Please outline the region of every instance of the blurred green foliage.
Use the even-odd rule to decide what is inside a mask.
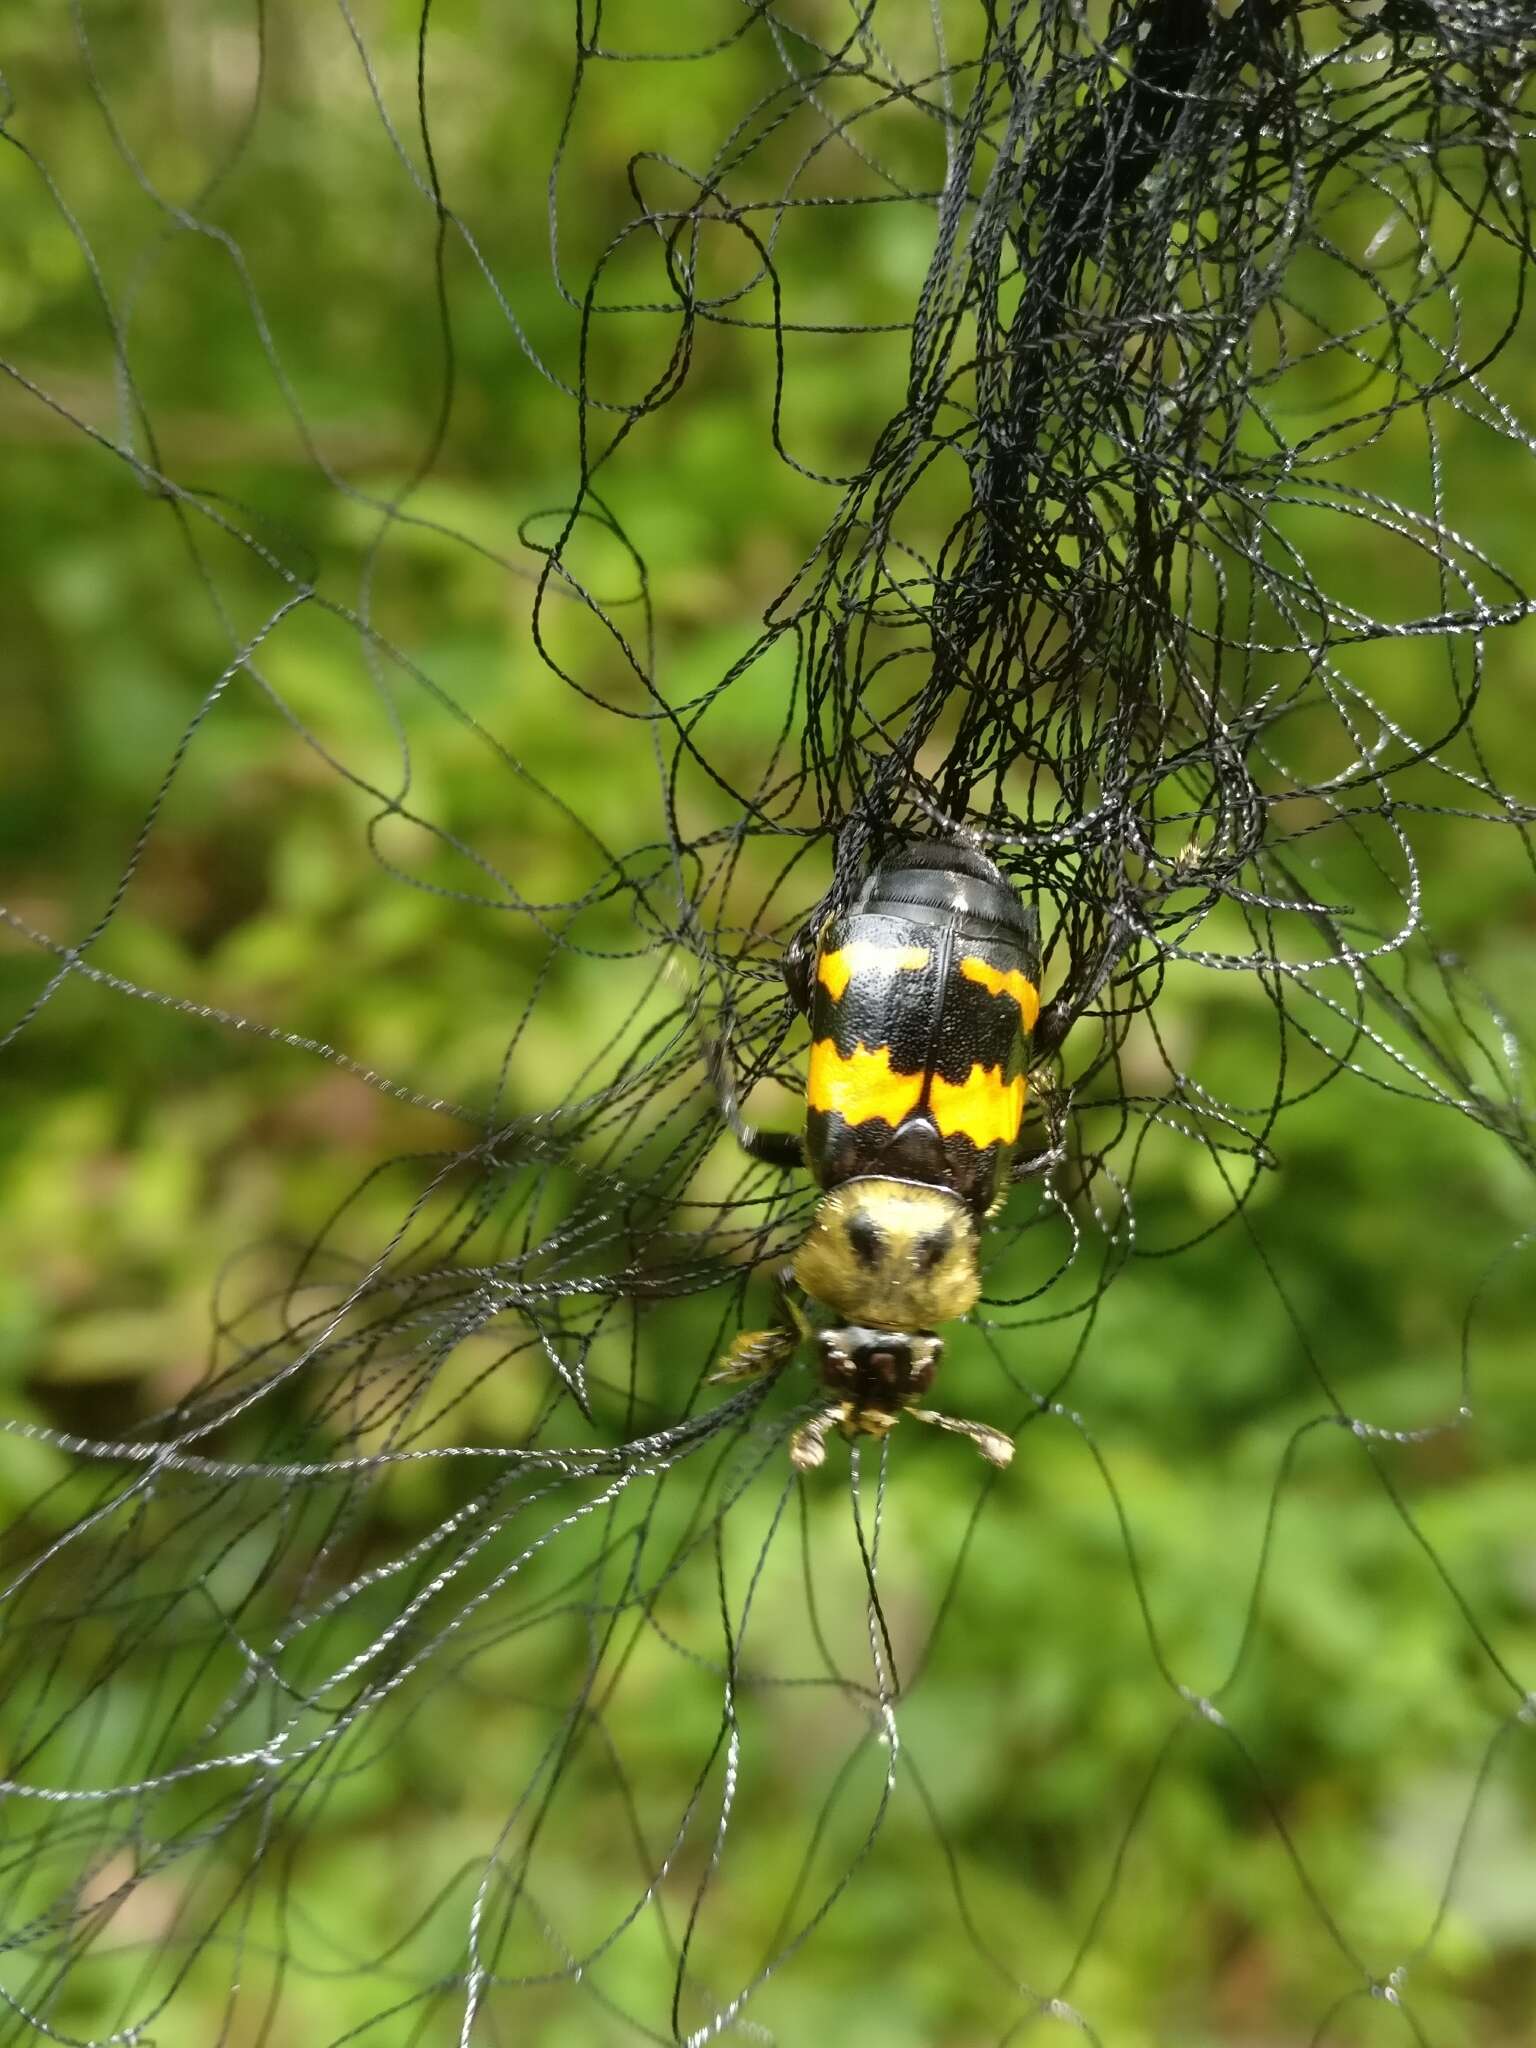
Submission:
[[[4,898],[32,928],[75,941],[101,917],[188,719],[285,592],[238,535],[314,566],[322,593],[355,606],[367,563],[372,624],[446,693],[371,681],[362,635],[311,606],[281,621],[259,658],[294,719],[238,672],[200,725],[92,961],[103,973],[327,1044],[436,1098],[485,1104],[537,974],[549,974],[504,1080],[507,1111],[546,1109],[571,1081],[624,980],[477,907],[399,881],[472,886],[471,869],[396,827],[367,843],[377,805],[330,764],[396,788],[408,739],[412,804],[546,901],[577,895],[598,867],[586,826],[621,851],[663,838],[660,784],[642,727],[573,694],[533,655],[521,523],[571,499],[577,408],[532,366],[460,239],[446,248],[456,364],[444,447],[414,485],[444,388],[430,211],[384,136],[340,15],[295,12],[270,39],[265,100],[242,156],[207,190],[243,121],[255,54],[248,8],[88,10],[116,148],[64,19],[46,10],[7,23],[16,148],[0,153],[0,351],[52,398],[3,383]],[[1331,1426],[1292,1436],[1327,1408],[1314,1360],[1349,1413],[1408,1431],[1455,1413],[1464,1320],[1484,1272],[1529,1220],[1529,1184],[1486,1132],[1348,1077],[1287,1113],[1250,1224],[1131,1268],[1107,1294],[1070,1393],[1105,1461],[1067,1421],[1041,1421],[972,1531],[978,1481],[948,1445],[904,1443],[881,1568],[898,1662],[910,1663],[950,1595],[901,1737],[963,1874],[969,1910],[1020,1977],[1052,1989],[1086,1936],[1126,1832],[1125,1865],[1070,1991],[1114,2048],[1302,2043],[1336,1998],[1330,2045],[1413,2038],[1360,1984],[1403,1965],[1426,2039],[1514,2048],[1536,2012],[1536,1771],[1528,1731],[1495,1745],[1444,1919],[1436,1918],[1476,1778],[1512,1703],[1468,1626],[1472,1615],[1514,1673],[1536,1671],[1530,1279],[1508,1264],[1479,1301],[1471,1339],[1474,1426],[1421,1442],[1366,1444]],[[397,1226],[401,1189],[380,1161],[463,1141],[456,1119],[396,1102],[315,1055],[73,977],[10,1049],[0,1081],[0,1361],[10,1415],[92,1430],[173,1398],[202,1372],[216,1276],[270,1285],[361,1182],[342,1236],[368,1258]],[[253,1934],[301,1950],[303,1917],[386,1938],[407,1895],[429,1918],[404,1975],[460,1970],[470,1864],[534,1770],[551,1719],[503,1700],[563,1700],[582,1649],[578,1628],[499,1649],[332,1797],[299,1862],[299,1913]],[[615,509],[644,547],[673,702],[710,688],[814,541],[834,499],[770,453],[771,346],[746,327],[706,334],[686,392],[614,477]],[[751,2008],[784,2042],[898,2048],[986,2041],[996,1993],[958,1922],[940,1841],[910,1780],[847,1895]],[[571,68],[569,20],[465,5],[436,10],[429,76],[442,183],[542,361],[574,382],[581,322],[551,285],[543,190]],[[565,157],[561,262],[578,289],[632,203],[625,166],[638,148],[688,159],[772,78],[758,43],[690,67],[614,65],[595,83]],[[772,1687],[746,1705],[744,1782],[729,1849],[755,1872],[709,1941],[707,1981],[724,1991],[753,1975],[855,1726],[848,1709]],[[593,1850],[544,1908],[601,1929],[634,1899],[621,1781],[660,1828],[675,1815],[719,1721],[718,1682],[688,1688],[653,1644],[629,1670],[619,1773],[574,1761],[561,1795]],[[1426,917],[1524,1015],[1532,997],[1527,878],[1494,831],[1425,821]],[[873,208],[793,222],[800,305],[847,322],[905,318],[928,253],[914,213]],[[860,461],[903,392],[901,336],[796,342],[785,419],[790,446],[825,471]],[[1171,978],[1161,1016],[1170,1040],[1266,1087],[1274,1026],[1258,990],[1192,971]],[[1531,479],[1518,447],[1469,434],[1444,457],[1478,536],[1518,558]],[[1148,1253],[1213,1223],[1230,1201],[1206,1153],[1168,1139],[1149,1160],[1138,1211]],[[808,1505],[819,1607],[864,1621],[844,1494],[832,1484]],[[379,2010],[378,1984],[296,1972],[284,2040],[327,2040]],[[1485,738],[1494,767],[1529,753],[1528,642],[1489,657]],[[1241,1638],[1273,1500],[1272,1548],[1247,1660],[1222,1705],[1262,1775],[1167,1687],[1150,1647],[1196,1692],[1220,1683]],[[366,46],[413,163],[413,14],[376,8]],[[1432,722],[1443,654],[1409,640],[1369,680],[1406,727]],[[598,322],[588,372],[599,390],[632,395],[656,373],[656,333]],[[632,2037],[566,1986],[522,2007],[523,2037],[562,2045]],[[863,1839],[884,1761],[866,1749],[827,1822],[816,1868],[835,1873]],[[156,2040],[214,2040],[231,1962],[209,1949]],[[809,1668],[806,1585],[780,1548],[756,1626]],[[741,691],[707,731],[711,760],[751,765],[783,707]],[[124,440],[219,509],[235,539],[148,491],[100,439]],[[0,1500],[9,1516],[65,1467],[58,1452],[0,1438]],[[1050,1384],[1076,1335],[1037,1321],[1002,1341],[1024,1378]],[[7,1015],[27,1005],[57,963],[7,937],[0,972]],[[457,1418],[467,1435],[512,1427],[522,1395],[489,1382]],[[676,1356],[708,1355],[723,1308],[684,1304],[666,1330]],[[422,1474],[380,1495],[379,1515],[422,1527],[443,1499]],[[103,294],[119,317],[154,449],[116,382]],[[136,1942],[167,1935],[175,1872],[137,1906]],[[669,1620],[718,1658],[720,1621],[707,1597]],[[605,1988],[640,2007],[657,1957],[617,1962]],[[85,1970],[59,2019],[86,2034],[105,2011]],[[749,1492],[731,1529],[743,1573],[761,1532]],[[500,745],[574,807],[570,817],[507,771]],[[993,1385],[982,1347],[960,1344],[955,1382]],[[1389,578],[1364,525],[1349,579]],[[327,478],[288,408],[273,356],[334,476]],[[410,522],[382,529],[378,507],[409,487]],[[65,1653],[83,1672],[102,1647],[84,1627]],[[1536,370],[1526,337],[1505,369],[1513,388]],[[182,205],[231,239],[174,229]],[[1355,1946],[1339,1954],[1310,1886]],[[189,523],[229,626],[188,548]],[[685,1912],[695,1868],[668,1879]],[[591,679],[623,709],[622,676]]]

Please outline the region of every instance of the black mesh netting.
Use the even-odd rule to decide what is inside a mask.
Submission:
[[[1531,389],[1531,11],[1508,0],[789,0],[768,4],[158,9],[93,0],[6,24],[1,311],[15,785],[6,829],[7,1281],[0,2040],[117,2043],[790,2041],[1340,2044],[1525,2042],[1536,2006],[1536,1586],[1521,1234],[1531,1206],[1520,1036],[1529,972]],[[815,1395],[805,1363],[739,1389],[706,1382],[811,1212],[810,1186],[741,1157],[712,1082],[792,1129],[807,1043],[780,973],[786,952],[894,843],[966,834],[1040,906],[1047,972],[1024,1180],[988,1235],[986,1299],[948,1348],[946,1404],[1017,1435],[1006,1474],[912,1428],[796,1476],[785,1443]]]

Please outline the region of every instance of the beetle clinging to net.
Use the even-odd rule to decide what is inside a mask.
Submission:
[[[905,1415],[970,1437],[984,1457],[1001,1467],[1013,1457],[1013,1441],[997,1428],[916,1406],[932,1384],[943,1348],[935,1327],[967,1314],[980,1296],[979,1235],[1006,1192],[1023,1116],[1031,1038],[1039,1012],[1039,918],[991,861],[970,846],[932,841],[908,846],[874,866],[849,910],[822,925],[811,957],[790,956],[785,977],[812,1026],[804,1139],[746,1126],[727,1091],[726,1106],[738,1138],[750,1154],[782,1168],[807,1165],[825,1192],[804,1242],[779,1281],[784,1320],[775,1328],[738,1336],[719,1379],[741,1378],[782,1366],[803,1336],[816,1340],[822,1384],[834,1398],[793,1434],[790,1457],[803,1470],[823,1462],[828,1431],[883,1436]]]

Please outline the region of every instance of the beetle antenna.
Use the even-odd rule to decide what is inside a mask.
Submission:
[[[990,1463],[1000,1468],[1006,1467],[1012,1460],[1015,1448],[1014,1440],[1003,1432],[987,1424],[950,1416],[937,1411],[908,1406],[902,1412],[907,1416],[949,1432],[970,1437],[981,1455]]]

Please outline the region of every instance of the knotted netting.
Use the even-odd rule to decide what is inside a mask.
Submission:
[[[7,1228],[1,2040],[110,2043],[669,2041],[1521,2042],[1536,1995],[1528,1228],[1531,414],[1530,11],[1499,0],[731,3],[275,11],[233,2],[191,12],[90,5],[7,29],[1,342],[12,753],[4,948]],[[989,1230],[983,1306],[948,1339],[945,1396],[1018,1440],[1005,1475],[912,1428],[796,1476],[785,1445],[816,1396],[807,1365],[727,1391],[708,1379],[809,1220],[814,1189],[741,1156],[721,1096],[788,1130],[802,1112],[806,1043],[782,964],[887,850],[916,836],[983,847],[1040,910],[1047,960],[1022,1183]]]

